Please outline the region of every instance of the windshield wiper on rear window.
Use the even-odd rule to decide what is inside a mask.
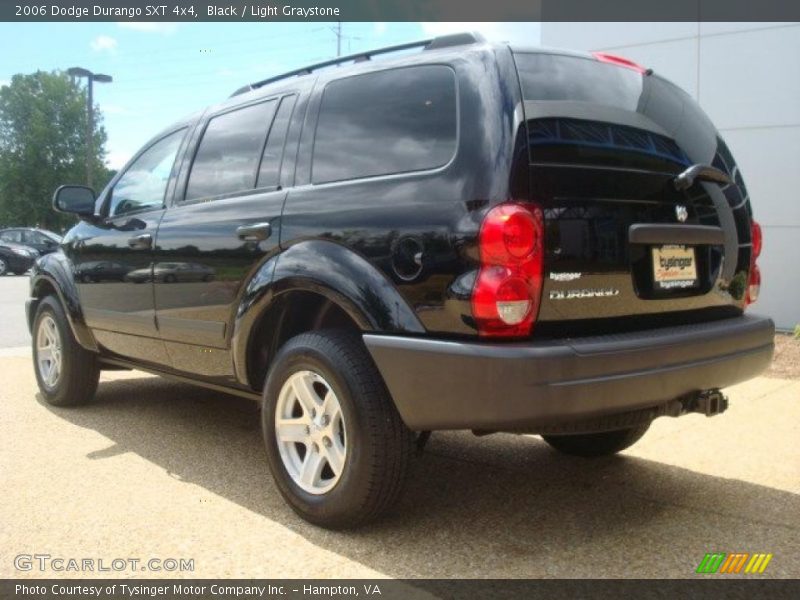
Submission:
[[[675,177],[673,180],[674,185],[677,190],[682,191],[689,189],[694,184],[695,180],[711,182],[719,184],[727,184],[731,183],[730,177],[722,171],[710,165],[698,164],[694,164]]]

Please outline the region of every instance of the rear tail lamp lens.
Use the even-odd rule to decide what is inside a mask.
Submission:
[[[754,259],[757,259],[760,255],[762,248],[762,243],[763,243],[761,226],[755,221],[751,221],[751,237],[752,251]]]
[[[760,269],[756,264],[751,267],[747,291],[746,303],[751,304],[757,301],[760,293],[761,279]]]
[[[751,251],[750,268],[746,295],[745,304],[749,305],[757,301],[760,292],[761,282],[761,277],[760,270],[756,262],[762,251],[763,240],[761,227],[756,221],[751,220]]]
[[[543,242],[544,227],[542,209],[533,204],[521,204],[510,203],[497,206],[488,212],[482,224],[479,236],[479,244],[481,264],[473,291],[472,310],[480,335],[487,337],[524,337],[530,335],[538,312],[541,297],[544,247]]]

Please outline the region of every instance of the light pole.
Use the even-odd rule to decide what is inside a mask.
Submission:
[[[87,137],[86,164],[86,177],[88,186],[92,187],[92,164],[94,156],[93,151],[93,82],[108,83],[112,82],[113,78],[109,75],[94,73],[86,69],[79,67],[74,67],[67,70],[67,74],[73,77],[79,78],[86,77],[88,82],[87,107],[87,126],[86,133]]]

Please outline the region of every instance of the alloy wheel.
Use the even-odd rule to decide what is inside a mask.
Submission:
[[[285,382],[280,391],[275,411],[275,428],[277,444],[283,465],[294,483],[308,493],[318,495],[329,492],[340,479],[347,459],[347,437],[340,403],[330,384],[319,374],[308,370],[293,373]]]
[[[55,388],[62,370],[62,348],[61,339],[55,321],[49,314],[45,314],[39,322],[37,334],[37,367],[42,381],[50,389]]]

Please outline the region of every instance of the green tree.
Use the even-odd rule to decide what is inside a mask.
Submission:
[[[30,75],[15,74],[9,84],[0,88],[0,226],[38,226],[57,230],[75,221],[70,216],[57,214],[51,207],[52,194],[59,185],[67,183],[86,183],[86,90],[64,73],[39,71]],[[94,157],[93,171],[97,183],[104,183],[109,173],[104,164],[106,136],[99,109],[95,108],[93,139]]]

